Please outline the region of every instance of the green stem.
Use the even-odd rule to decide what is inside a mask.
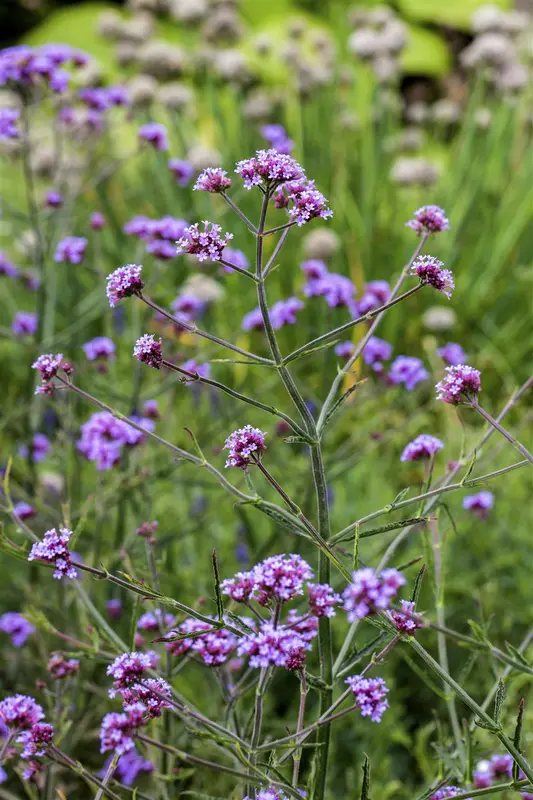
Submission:
[[[500,423],[481,407],[475,398],[471,398],[470,404],[489,424],[505,438],[533,465],[533,455],[504,428],[500,424]]]
[[[302,731],[304,727],[305,709],[308,690],[305,671],[302,671],[300,675],[300,698],[296,734],[297,735]],[[293,787],[297,790],[301,760],[301,750],[298,750],[295,754],[294,758],[292,782]]]
[[[257,230],[255,226],[246,216],[241,210],[225,192],[220,192],[222,197],[229,206],[240,218],[253,233],[256,234]]]
[[[290,231],[287,228],[282,234],[277,243],[271,256],[265,266],[263,270],[263,279],[266,279],[271,270],[273,269],[275,260],[282,248],[287,238]]]
[[[121,755],[115,752],[107,769],[105,774],[101,785],[95,797],[95,800],[100,800],[103,796],[107,786],[110,780],[111,780],[116,769]]]

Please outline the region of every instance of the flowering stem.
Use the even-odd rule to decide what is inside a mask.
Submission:
[[[139,293],[140,299],[147,305],[173,322],[191,333],[199,336],[237,353],[253,361],[264,364],[271,365],[273,364],[272,360],[251,353],[229,342],[198,328],[194,325],[189,323],[174,316],[156,304],[151,300],[141,293]]]
[[[5,739],[0,752],[0,764],[2,764],[8,749],[15,735],[14,731],[9,731],[9,732]]]
[[[523,756],[510,739],[504,734],[502,729],[468,694],[440,665],[419,643],[416,639],[411,638],[408,640],[409,645],[419,654],[428,665],[455,693],[474,713],[497,737],[501,743],[510,754],[532,784],[533,782],[533,770],[529,763]]]
[[[297,224],[294,220],[291,222],[287,223],[268,230],[259,232],[259,229],[257,235],[264,237],[280,231],[284,231],[292,227]]]
[[[497,431],[503,436],[533,465],[533,455],[519,442],[488,413],[480,406],[476,398],[472,397],[470,400],[470,405]]]
[[[225,192],[220,192],[221,196],[225,201],[240,218],[253,233],[257,233],[257,230],[255,226],[246,216],[241,210]]]
[[[237,272],[245,276],[253,281],[253,282],[257,283],[257,279],[255,275],[248,271],[229,262],[228,262],[221,258],[218,262],[219,263],[229,268],[233,271]]]
[[[110,780],[111,780],[116,769],[120,758],[120,753],[115,752],[107,769],[105,774],[101,785],[95,797],[95,800],[101,800],[104,794],[106,788]]]
[[[82,777],[86,780],[99,788],[99,798],[104,795],[112,800],[120,800],[119,796],[105,785],[105,783],[93,775],[78,762],[76,762],[52,744],[49,749],[50,758],[62,766],[66,766],[74,772]]]
[[[302,731],[304,727],[305,709],[308,690],[306,678],[304,669],[300,674],[300,697],[296,735],[298,735]],[[292,784],[294,788],[297,788],[298,782],[301,759],[301,749],[295,753],[294,758]]]
[[[263,279],[265,279],[271,270],[274,266],[275,260],[282,248],[287,238],[290,231],[288,228],[282,234],[279,239],[271,256],[265,266],[263,270]]]
[[[335,399],[337,392],[345,377],[349,372],[371,336],[373,336],[382,318],[384,311],[378,313],[374,321],[352,355],[342,369],[338,373],[333,382],[327,397],[324,403],[318,420],[317,427],[319,435],[322,431],[331,406]],[[419,244],[408,263],[404,267],[390,295],[389,303],[396,298],[405,278],[414,262],[421,252],[429,235],[424,233],[421,238]]]
[[[364,322],[373,320],[380,314],[417,292],[422,288],[422,284],[419,284],[396,298],[380,307],[346,323],[310,341],[285,357],[284,362],[286,364],[291,362],[315,348],[329,341],[334,339],[343,333]]]
[[[485,796],[491,794],[497,794],[508,789],[513,789],[518,790],[529,786],[529,780],[523,780],[516,783],[514,782],[510,782],[503,784],[494,785],[486,788],[470,790],[454,795],[454,800],[470,800],[470,798]]]
[[[274,407],[266,404],[242,394],[219,382],[202,376],[198,373],[188,371],[163,359],[162,364],[166,367],[187,377],[192,381],[197,381],[214,387],[219,389],[230,396],[249,404],[278,417],[287,422],[294,432],[303,437],[307,437],[306,431],[302,428],[289,416],[280,411]]]
[[[256,687],[252,734],[250,744],[250,762],[255,767],[257,759],[256,751],[258,744],[261,731],[263,715],[263,707],[264,695],[272,672],[270,668],[262,666],[259,679]]]

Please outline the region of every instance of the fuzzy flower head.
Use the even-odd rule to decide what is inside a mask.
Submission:
[[[247,190],[260,185],[269,189],[287,182],[296,180],[304,177],[304,171],[300,164],[288,154],[283,154],[273,148],[268,150],[257,150],[255,157],[241,161],[236,164],[236,172],[244,181],[244,186]]]
[[[415,603],[411,601],[400,600],[401,610],[393,609],[386,612],[386,614],[398,631],[407,634],[414,634],[418,628],[423,627],[422,618],[420,614],[415,613]]]
[[[135,683],[121,690],[123,701],[125,706],[137,703],[142,703],[145,707],[148,717],[153,718],[160,717],[164,709],[170,708],[170,704],[165,698],[171,698],[171,687],[167,682],[159,678],[147,678],[141,683]]]
[[[54,734],[54,729],[52,725],[47,723],[39,722],[32,726],[30,730],[25,730],[17,737],[16,741],[23,744],[23,749],[21,753],[21,758],[25,759],[29,759],[35,756],[44,756],[48,747],[52,742]]]
[[[153,664],[152,656],[148,653],[133,651],[135,652],[125,653],[117,657],[106,669],[106,675],[113,677],[113,688],[109,690],[109,696],[113,697],[123,689],[139,681],[144,675],[148,669],[152,668]]]
[[[82,345],[83,350],[87,359],[90,361],[105,361],[114,360],[116,347],[113,341],[108,337],[102,336],[98,336]]]
[[[59,242],[56,248],[54,256],[54,261],[59,262],[66,262],[72,264],[78,264],[83,261],[88,242],[86,238],[70,236]]]
[[[113,749],[117,754],[122,755],[135,747],[134,739],[133,738],[141,727],[145,724],[146,708],[143,703],[133,703],[124,707],[124,711],[120,713],[113,712],[105,715],[102,721],[100,732],[100,741],[101,745],[100,752],[105,752]]]
[[[105,227],[106,221],[104,215],[100,212],[96,211],[91,213],[90,220],[90,226],[93,231],[101,231]]]
[[[440,789],[430,797],[430,800],[447,800],[447,798],[451,798],[463,792],[461,788],[454,786],[447,786]]]
[[[45,384],[50,382],[58,373],[61,370],[70,375],[73,371],[71,366],[63,360],[63,354],[43,354],[32,364],[32,368],[38,371],[42,380]]]
[[[29,504],[23,501],[19,501],[13,505],[13,512],[19,519],[23,521],[27,519],[30,519],[35,516],[36,513],[34,508]]]
[[[446,367],[446,376],[436,385],[437,393],[437,399],[453,405],[457,405],[467,402],[472,396],[477,395],[481,389],[481,373],[476,369],[468,365],[461,364],[457,365]]]
[[[387,381],[392,384],[403,384],[408,391],[414,390],[417,385],[428,378],[429,374],[423,365],[422,361],[416,357],[402,356],[398,356],[393,362],[387,375]]]
[[[210,260],[215,261],[219,261],[223,256],[223,250],[234,235],[226,232],[225,236],[221,236],[221,227],[214,223],[203,221],[203,230],[199,230],[199,224],[197,223],[186,228],[183,236],[178,239],[177,244],[177,255],[189,254],[197,257],[198,261]]]
[[[309,605],[310,612],[313,616],[318,617],[326,616],[330,618],[336,615],[335,607],[342,602],[341,596],[335,592],[329,584],[314,584],[308,583]]]
[[[405,225],[415,231],[418,235],[435,233],[449,230],[449,221],[443,209],[435,205],[428,205],[420,208],[414,212],[413,219],[407,222]]]
[[[471,511],[480,519],[484,521],[487,517],[489,511],[493,508],[494,502],[494,495],[489,491],[484,490],[474,495],[465,496],[463,500],[463,509]]]
[[[78,672],[80,664],[79,660],[75,659],[66,659],[63,653],[53,653],[48,662],[47,669],[52,678],[56,680],[60,680],[68,678]]]
[[[9,635],[12,646],[19,648],[24,645],[27,640],[35,631],[35,627],[21,614],[17,612],[7,612],[0,616],[0,631]]]
[[[245,253],[240,250],[228,247],[224,249],[223,257],[224,261],[241,269],[249,270],[250,263]],[[224,272],[230,274],[233,272],[232,267],[224,265]]]
[[[52,448],[50,441],[46,435],[41,433],[36,433],[32,439],[30,448],[24,444],[20,446],[18,451],[19,455],[26,459],[29,457],[33,463],[40,463],[45,460],[50,453]],[[26,504],[22,504],[23,513],[28,517],[27,509],[25,508]],[[30,516],[34,515],[33,508],[32,513]]]
[[[416,259],[411,268],[411,274],[419,276],[421,284],[429,285],[436,289],[450,299],[452,292],[455,287],[453,276],[450,270],[442,269],[444,263],[430,255],[423,255]]]
[[[45,532],[43,540],[34,544],[33,545],[28,556],[28,561],[39,560],[55,566],[53,577],[57,579],[61,579],[67,577],[72,579],[76,578],[78,573],[72,564],[71,555],[68,549],[68,542],[73,532],[67,528],[60,528],[58,533],[55,527]]]
[[[303,593],[303,585],[306,580],[312,579],[313,573],[308,563],[297,554],[292,554],[288,556],[282,554],[270,557],[254,567],[252,571],[255,585],[256,598],[260,605],[266,606],[271,603],[286,602]]]
[[[20,311],[16,312],[12,322],[12,331],[17,336],[33,336],[37,332],[38,324],[38,317],[36,313],[32,312]]]
[[[296,630],[282,626],[275,627],[271,622],[263,622],[257,632],[239,640],[237,651],[238,656],[248,656],[250,668],[263,668],[271,666],[286,667],[294,649],[309,650],[310,646]]]
[[[298,298],[292,297],[285,301],[277,301],[272,307],[270,312],[272,325],[274,329],[279,329],[287,324],[296,324],[296,313],[304,308],[304,303]]]
[[[168,139],[166,127],[159,123],[152,122],[143,125],[139,128],[138,135],[139,140],[147,142],[153,146],[155,150],[162,151],[168,150]]]
[[[372,335],[364,347],[362,352],[363,360],[367,365],[371,366],[375,372],[383,372],[383,362],[391,358],[393,350],[392,345],[388,342]]]
[[[352,356],[355,347],[353,341],[347,340],[336,345],[334,349],[335,354],[340,358],[347,360]]]
[[[232,578],[222,581],[221,586],[222,592],[236,602],[245,603],[251,598],[256,587],[255,576],[253,571],[248,572],[239,572]]]
[[[208,666],[218,666],[226,662],[229,657],[234,653],[237,646],[237,638],[231,633],[223,628],[216,630],[212,630],[212,626],[199,620],[190,618],[184,621],[173,633],[186,637],[167,643],[167,650],[177,657],[186,653],[195,654]],[[190,633],[190,638],[186,635]]]
[[[224,192],[232,186],[232,180],[227,175],[226,171],[219,168],[210,168],[210,167],[203,170],[198,177],[192,190],[205,191],[211,193],[219,193]]]
[[[400,458],[401,462],[410,461],[418,461],[424,459],[428,459],[434,456],[438,451],[444,447],[443,442],[437,438],[427,434],[421,434],[406,446]]]
[[[133,356],[139,361],[147,364],[155,369],[160,369],[162,362],[162,341],[160,337],[158,341],[155,336],[151,334],[145,334],[136,341],[133,352]]]
[[[264,789],[259,790],[255,796],[256,800],[288,800],[287,796],[281,792],[281,790],[273,787],[269,787]],[[242,800],[253,800],[248,795]]]
[[[110,306],[113,307],[121,300],[125,298],[141,292],[145,285],[141,278],[142,269],[142,265],[129,264],[118,268],[107,277],[107,281],[106,292]]]
[[[257,330],[262,330],[264,326],[263,316],[260,308],[256,306],[252,311],[247,313],[243,318],[241,326],[244,331]]]
[[[189,161],[173,158],[168,161],[168,168],[170,172],[172,172],[179,186],[184,187],[188,185],[193,175],[194,171],[193,165]]]
[[[5,276],[14,279],[18,278],[20,274],[18,267],[13,264],[8,258],[6,254],[2,251],[0,251],[0,276]]]
[[[9,730],[29,730],[46,716],[42,708],[32,697],[20,694],[17,694],[6,698],[0,702],[0,723],[3,723]]]
[[[244,470],[257,459],[260,459],[262,453],[266,449],[265,440],[265,433],[247,424],[246,426],[233,432],[225,441],[224,448],[229,451],[225,466],[228,467],[237,467]]]
[[[20,116],[20,112],[18,109],[0,108],[0,140],[18,139],[20,135],[20,132],[17,126],[18,120]]]
[[[436,348],[437,355],[450,365],[454,366],[455,365],[463,364],[466,362],[467,358],[466,354],[460,344],[451,342],[449,342],[441,348]]]
[[[315,186],[314,181],[309,181],[302,187],[299,183],[297,189],[292,190],[288,187],[288,198],[290,205],[288,209],[289,218],[300,227],[310,221],[317,218],[327,219],[333,217],[333,212],[328,206],[328,201],[320,191]]]
[[[148,632],[156,632],[161,629],[166,630],[173,626],[176,621],[175,616],[169,613],[163,614],[160,609],[156,609],[152,612],[146,612],[140,617],[137,623],[137,629]]]
[[[386,569],[378,575],[372,568],[365,568],[353,572],[353,582],[343,591],[344,609],[347,613],[348,622],[354,622],[388,608],[392,599],[396,596],[398,589],[405,584],[405,579],[401,573],[394,569]]]
[[[391,292],[389,282],[382,280],[375,280],[365,284],[363,296],[357,302],[356,307],[359,315],[363,315],[369,312],[377,309],[384,305],[388,300]]]
[[[187,361],[180,365],[180,368],[191,374],[194,377],[183,376],[182,381],[183,379],[186,384],[193,383],[200,378],[209,379],[211,375],[211,369],[209,363],[200,364],[194,359],[188,359]]]
[[[359,676],[350,676],[345,681],[354,695],[355,701],[363,717],[369,716],[373,722],[380,722],[383,714],[389,706],[386,696],[389,690],[382,678],[366,678]]]

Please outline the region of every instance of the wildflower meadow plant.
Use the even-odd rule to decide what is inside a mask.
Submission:
[[[21,658],[44,649],[43,634],[55,638],[33,696],[18,693],[11,673],[0,706],[0,763],[7,774],[32,782],[27,794],[51,797],[58,773],[89,786],[98,799],[132,797],[131,783],[142,780],[138,798],[221,794],[251,800],[324,800],[340,796],[334,760],[339,747],[348,746],[362,777],[348,779],[345,797],[373,798],[372,776],[386,760],[375,732],[396,721],[406,673],[411,669],[425,698],[436,692],[448,717],[438,723],[438,763],[427,763],[419,799],[480,796],[484,789],[533,792],[533,767],[523,743],[524,703],[504,694],[511,677],[533,674],[521,647],[492,645],[488,627],[473,621],[467,634],[448,625],[443,604],[443,549],[458,524],[444,501],[454,491],[463,497],[462,517],[484,520],[498,509],[491,492],[460,493],[533,464],[529,450],[501,424],[533,382],[529,380],[494,418],[480,403],[482,371],[465,363],[460,344],[429,344],[441,378],[431,392],[431,356],[393,355],[396,346],[377,335],[387,312],[399,305],[407,322],[416,314],[419,298],[455,300],[455,277],[441,260],[423,251],[453,228],[443,208],[426,204],[406,222],[413,252],[392,283],[335,273],[326,259],[309,257],[298,267],[284,249],[291,235],[335,219],[336,209],[292,154],[296,147],[282,126],[267,124],[261,133],[271,146],[237,162],[234,172],[166,156],[163,201],[190,192],[191,205],[217,221],[136,215],[117,223],[104,191],[98,198],[103,211],[86,214],[87,237],[65,236],[56,242],[37,236],[37,262],[53,261],[73,279],[65,304],[89,284],[106,304],[104,325],[92,327],[93,295],[87,291],[79,322],[59,332],[48,302],[54,286],[49,272],[31,325],[26,312],[17,312],[17,336],[24,336],[40,386],[25,398],[31,411],[19,457],[5,467],[2,507],[16,532],[1,539],[1,549],[31,572],[60,609],[57,626],[27,597],[28,607],[1,615],[0,628]],[[363,438],[378,449],[391,440],[395,475],[424,474],[421,488],[406,487],[381,507],[358,518],[336,482],[346,454],[335,427],[364,384],[389,407],[424,409],[424,428],[410,418],[392,434],[383,414],[378,431],[361,422],[357,451],[348,454],[360,466]],[[79,53],[23,48],[2,51],[0,70],[6,83],[63,92],[60,64],[78,64]],[[173,130],[156,121],[137,126],[138,156],[159,161],[158,151],[173,151]],[[77,100],[102,123],[110,108],[129,104],[129,93],[115,87],[80,90]],[[508,466],[472,477],[479,455],[494,435],[522,457]],[[149,484],[156,477],[179,488],[155,523]],[[474,447],[458,444],[455,421],[467,415],[486,426]],[[233,544],[238,571],[221,554],[227,509],[240,520]],[[487,657],[495,684],[487,694],[469,680],[475,659]],[[208,591],[194,568],[207,540],[212,551]],[[15,140],[21,132],[19,114],[0,116],[1,137]],[[461,671],[447,653],[453,641],[472,651],[472,661]],[[500,751],[471,768],[478,730],[485,747]],[[316,380],[309,363],[334,362],[333,379]],[[92,476],[91,492],[83,501],[75,479],[78,467]],[[101,253],[133,260],[102,274]],[[369,467],[365,474],[371,503],[382,472]],[[69,719],[82,691],[89,693],[78,725]],[[402,548],[411,533],[422,554],[411,559]],[[16,282],[20,272],[5,256],[1,273]],[[345,503],[352,521],[339,531],[338,503]],[[252,519],[261,519],[275,536],[256,537]],[[439,414],[447,415],[446,436],[430,424]],[[65,203],[48,204],[47,219],[64,212]],[[106,538],[115,497],[118,509],[110,542]],[[35,427],[39,420],[51,437],[60,428],[53,446]],[[369,738],[377,750],[365,757],[359,743]],[[174,502],[187,504],[186,520],[176,518]],[[286,697],[290,722],[275,716]],[[87,527],[92,513],[95,520],[91,552]],[[85,733],[100,743],[86,754]],[[94,599],[93,586],[106,586],[105,598]],[[392,533],[385,547],[366,547]],[[337,724],[348,734],[347,744],[336,736]],[[180,278],[193,262],[194,275],[185,282]],[[20,480],[23,458],[31,480]],[[80,631],[67,623],[78,612]],[[78,330],[88,316],[92,332]],[[398,654],[402,669],[388,669]],[[182,544],[192,529],[195,545]],[[445,469],[445,456],[458,459]],[[214,503],[208,490],[220,488]],[[202,420],[213,422],[212,437]]]

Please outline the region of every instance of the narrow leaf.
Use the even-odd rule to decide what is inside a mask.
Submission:
[[[370,764],[369,760],[368,755],[365,754],[365,760],[363,766],[363,776],[361,794],[361,800],[370,800]]]
[[[520,748],[525,703],[524,698],[521,698],[518,711],[516,725],[513,739],[513,743],[516,749],[521,753],[521,746]],[[514,781],[519,781],[520,769],[516,760],[513,764],[512,776]]]
[[[424,564],[419,571],[415,580],[411,600],[415,605],[418,603],[419,597],[421,590],[424,577],[428,566]]]
[[[220,589],[220,579],[219,575],[217,562],[216,549],[213,549],[212,554],[212,561],[214,580],[214,586],[217,609],[217,614],[219,622],[223,623],[224,610],[222,596]]]
[[[384,508],[386,512],[390,513],[394,508],[407,494],[410,490],[410,486],[400,491],[391,504],[387,504]]]
[[[500,678],[496,695],[495,699],[494,714],[494,719],[497,724],[501,725],[502,714],[506,691],[506,687],[504,681]]]

